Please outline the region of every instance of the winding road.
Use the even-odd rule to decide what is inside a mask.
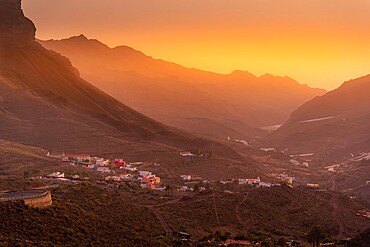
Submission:
[[[168,236],[168,237],[172,236],[173,231],[172,229],[165,220],[158,209],[153,206],[144,206],[147,208],[152,211],[155,216],[156,216],[164,230],[166,231],[166,236]]]

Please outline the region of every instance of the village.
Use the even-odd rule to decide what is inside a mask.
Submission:
[[[151,171],[161,166],[159,163],[142,161],[138,162],[128,162],[121,158],[108,159],[100,157],[94,157],[89,154],[72,154],[52,155],[48,153],[48,157],[58,159],[62,163],[68,166],[76,167],[80,167],[92,172],[100,174],[98,181],[105,183],[109,187],[117,186],[121,183],[134,183],[143,189],[159,191],[165,191],[168,184],[163,183],[161,177]],[[262,181],[260,177],[252,178],[237,178],[226,180],[217,181],[220,184],[225,186],[229,185],[261,187],[266,187],[266,188],[278,186],[285,184],[292,187],[295,179],[284,172],[280,174],[274,174],[274,182]],[[208,179],[188,174],[180,174],[178,178],[171,182],[172,189],[178,192],[200,192],[209,189],[211,184],[216,184],[216,181],[209,181]],[[37,178],[42,179],[52,179],[62,181],[92,180],[89,176],[72,175],[66,176],[65,172],[61,171],[54,172]],[[202,154],[197,154],[187,151],[183,151],[178,154],[183,157],[195,157]]]
[[[167,205],[192,198],[200,198],[204,196],[214,195],[216,191],[219,192],[232,194],[247,193],[258,188],[270,188],[284,186],[292,188],[302,186],[312,190],[322,190],[319,184],[315,183],[303,183],[293,176],[287,171],[283,171],[269,174],[269,176],[243,177],[238,177],[216,181],[201,177],[193,174],[183,173],[180,172],[169,177],[160,169],[162,167],[160,163],[151,161],[139,161],[131,162],[121,157],[98,157],[88,154],[67,154],[53,155],[48,152],[47,157],[54,159],[59,165],[58,170],[42,176],[32,178],[51,182],[48,187],[53,186],[54,182],[60,183],[77,184],[87,181],[103,188],[110,190],[114,190],[124,188],[139,194],[144,199],[146,194],[151,197],[150,204],[143,203],[143,205],[154,212],[158,218],[164,229],[166,229],[167,224],[157,212],[153,203],[154,201],[158,205]],[[217,238],[210,238],[208,243],[218,246],[261,246],[262,242],[245,239],[238,239],[228,238],[222,241]],[[190,235],[186,232],[178,232],[171,228],[166,234],[173,239],[184,242],[190,241]],[[204,154],[190,151],[181,151],[176,154],[184,159],[193,159],[204,156]],[[370,212],[363,209],[357,212],[356,216],[366,218],[370,218]],[[300,246],[300,241],[284,240],[286,246]],[[306,159],[312,155],[298,155],[290,157],[299,160]],[[333,246],[333,243],[326,243],[319,246]],[[263,241],[273,243],[276,240],[266,239]],[[275,150],[266,148],[265,152],[275,152]]]
[[[49,157],[60,159],[60,162],[73,167],[78,166],[84,168],[89,171],[101,174],[98,179],[106,183],[110,187],[115,183],[130,183],[134,182],[144,189],[163,191],[166,188],[160,187],[162,179],[151,172],[152,171],[138,169],[143,165],[148,166],[157,167],[161,164],[146,162],[135,162],[129,163],[121,158],[117,158],[112,160],[99,157],[94,157],[88,154],[72,154],[52,155],[48,154]],[[72,175],[67,178],[64,172],[58,171],[39,178],[46,179],[69,180],[91,180],[90,177],[82,177],[78,175]]]
[[[217,181],[211,180],[207,177],[203,178],[192,174],[180,173],[174,176],[169,179],[167,175],[164,180],[156,173],[162,165],[157,162],[149,161],[143,161],[129,162],[121,157],[111,158],[95,157],[89,154],[65,154],[53,155],[48,152],[47,156],[55,159],[69,166],[75,167],[77,166],[85,169],[90,172],[100,174],[96,179],[106,183],[110,187],[119,185],[119,183],[133,183],[144,189],[160,191],[165,191],[166,187],[170,185],[173,191],[182,192],[197,192],[202,191],[214,184],[218,183],[225,186],[231,184],[241,186],[265,187],[267,188],[279,186],[283,184],[291,187],[296,186],[303,186],[315,189],[326,189],[326,185],[323,187],[317,182],[303,180],[290,175],[288,170],[275,173],[268,174],[268,177],[264,176],[249,177],[236,177],[225,180]],[[303,168],[307,168],[312,160],[313,153],[301,154],[289,155],[288,164],[295,166],[299,166]],[[67,178],[62,170],[43,176],[44,179],[75,180],[87,180],[92,179],[88,176],[82,176],[77,174],[71,175]],[[212,155],[212,153],[193,151],[179,151],[178,155],[184,159],[192,160],[197,159],[201,159]],[[324,171],[331,172],[335,172],[341,167],[346,167],[350,164],[344,162],[324,167]],[[353,156],[352,161],[368,160],[369,153],[361,153],[360,156]],[[260,150],[264,152],[279,152],[274,148],[261,148]],[[234,140],[247,145],[243,140]],[[370,180],[365,182],[370,185]]]

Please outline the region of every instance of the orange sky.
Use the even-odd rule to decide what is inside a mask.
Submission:
[[[364,0],[103,0],[23,0],[23,5],[26,15],[32,19],[38,27],[37,36],[41,39],[59,39],[83,33],[90,38],[96,38],[111,46],[123,44],[130,46],[156,58],[160,58],[187,66],[223,73],[228,73],[236,69],[247,70],[257,75],[268,73],[279,75],[287,75],[303,83],[316,87],[332,89],[340,85],[343,81],[365,75],[370,73],[370,0]]]

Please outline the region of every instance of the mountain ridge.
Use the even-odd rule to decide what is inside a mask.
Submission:
[[[1,32],[0,49],[0,117],[0,132],[3,139],[32,146],[37,146],[49,149],[74,151],[79,150],[88,150],[92,152],[98,150],[117,150],[123,147],[127,149],[143,148],[168,149],[206,147],[214,146],[215,150],[219,148],[232,156],[239,156],[230,149],[220,144],[211,142],[167,126],[152,119],[128,107],[81,78],[78,71],[67,58],[53,51],[47,50],[35,41],[35,27],[29,19],[25,17],[21,7],[21,1],[1,0],[0,23]],[[13,32],[14,28],[22,32]],[[8,42],[14,38],[17,42]]]
[[[203,133],[183,120],[193,118],[199,119],[203,118],[212,120],[225,129],[235,129],[237,133],[230,131],[229,135],[238,138],[254,138],[265,134],[258,128],[282,123],[288,118],[291,111],[313,97],[324,93],[324,90],[310,88],[305,85],[301,85],[291,78],[274,76],[268,74],[258,77],[246,71],[237,70],[229,74],[219,74],[186,67],[159,59],[155,59],[130,47],[122,46],[111,48],[99,41],[82,35],[60,40],[38,41],[45,47],[69,57],[74,65],[81,71],[82,76],[104,91],[137,110],[161,122],[199,134]],[[213,136],[227,138],[220,129],[210,127]],[[245,126],[229,124],[235,121],[239,121]],[[200,125],[207,125],[205,121]],[[280,96],[276,91],[282,92]]]
[[[267,137],[267,141],[271,141],[276,143],[284,148],[291,148],[294,150],[301,146],[301,151],[314,152],[321,151],[338,153],[336,150],[341,150],[347,155],[349,155],[348,150],[352,150],[352,152],[366,152],[366,144],[370,139],[368,132],[370,125],[370,101],[368,95],[370,88],[370,75],[362,77],[345,82],[338,89],[331,91],[304,104],[293,113],[288,121],[279,129]]]

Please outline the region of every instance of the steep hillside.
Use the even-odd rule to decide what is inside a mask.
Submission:
[[[23,176],[25,171],[29,174],[40,169],[40,167],[47,167],[53,169],[58,163],[46,157],[46,151],[41,149],[27,146],[7,141],[1,140],[0,138],[0,180],[8,176],[15,176],[13,175]]]
[[[247,72],[237,71],[229,75],[224,75],[192,69],[188,69],[172,63],[152,58],[129,47],[121,46],[112,49],[97,40],[90,40],[83,35],[59,41],[52,40],[46,41],[39,41],[44,47],[57,51],[70,58],[75,66],[80,70],[83,77],[91,81],[94,85],[135,109],[165,123],[201,134],[222,137],[231,136],[237,138],[249,138],[263,134],[258,127],[280,124],[287,120],[290,113],[306,101],[324,93],[324,91],[303,86],[290,78],[267,75],[261,77],[257,77]]]
[[[2,138],[10,141],[57,150],[82,151],[93,151],[99,149],[116,150],[142,148],[169,148],[169,146],[180,148],[202,146],[214,146],[216,150],[219,145],[190,137],[186,134],[170,128],[151,119],[131,109],[80,78],[78,71],[73,67],[68,59],[44,48],[34,40],[35,28],[33,24],[29,19],[25,18],[21,9],[21,1],[1,0],[0,17],[0,116],[0,132]],[[222,149],[233,154],[228,148],[220,147]]]
[[[32,209],[22,203],[0,203],[0,208],[2,213],[0,217],[0,245],[9,246],[118,246],[172,246],[163,238],[164,232],[159,226],[156,217],[144,207],[139,205],[133,201],[130,195],[112,191],[107,191],[91,186],[81,186],[63,191],[63,189],[58,189],[54,197],[53,205],[45,209]]]
[[[306,234],[313,226],[320,226],[329,239],[342,239],[355,236],[369,227],[370,222],[365,218],[356,216],[356,211],[362,207],[351,200],[340,195],[334,205],[331,199],[337,194],[301,189],[292,189],[288,187],[262,188],[247,188],[243,191],[234,193],[216,192],[208,191],[183,197],[170,198],[161,193],[150,193],[137,190],[132,194],[132,188],[123,185],[120,189],[103,189],[88,183],[83,183],[72,185],[63,185],[52,190],[53,198],[53,203],[50,207],[43,209],[34,209],[19,203],[0,203],[0,240],[0,244],[15,246],[40,246],[59,245],[84,246],[88,245],[97,246],[180,246],[171,242],[171,232],[184,231],[191,233],[191,239],[195,247],[198,240],[218,231],[222,233],[230,232],[232,236],[243,235],[249,239],[253,236],[264,236],[276,239],[283,237],[305,240]]]
[[[316,152],[324,154],[347,155],[351,153],[364,152],[368,152],[370,137],[370,99],[368,94],[370,91],[370,76],[366,76],[361,78],[346,82],[339,88],[313,100],[305,104],[292,114],[290,119],[279,129],[267,138],[268,141],[272,141],[284,148],[288,148],[291,152]]]
[[[350,242],[348,244],[349,247],[365,247],[370,246],[370,228],[366,230],[365,231],[354,238],[350,240]]]
[[[368,227],[370,223],[366,218],[361,218],[356,216],[357,211],[363,207],[346,197],[334,192],[320,192],[316,190],[301,188],[291,188],[285,186],[270,188],[247,188],[242,192],[237,193],[211,192],[204,192],[190,198],[185,198],[177,202],[162,205],[160,208],[168,223],[176,230],[184,229],[196,236],[201,236],[214,231],[229,231],[235,234],[240,233],[261,232],[271,236],[288,236],[298,239],[304,239],[311,226],[320,226],[329,238],[342,238],[354,236]]]

